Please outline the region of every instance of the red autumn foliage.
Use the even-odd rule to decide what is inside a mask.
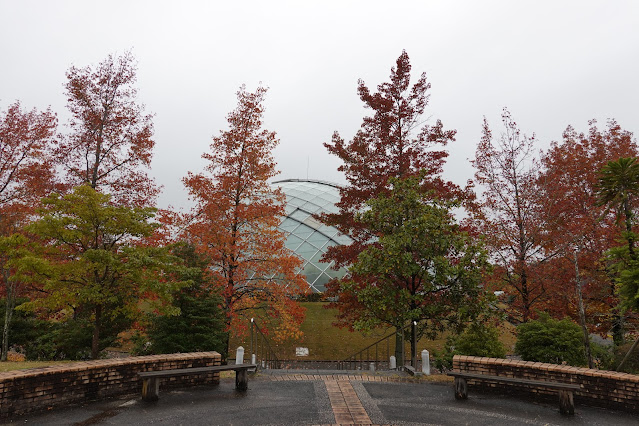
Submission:
[[[545,275],[554,295],[543,308],[556,317],[568,316],[576,317],[575,276],[574,257],[576,252],[581,279],[584,285],[584,304],[589,325],[592,331],[597,331],[604,335],[612,330],[614,335],[622,327],[614,280],[603,257],[606,251],[617,244],[620,234],[615,215],[597,202],[598,181],[601,169],[610,161],[623,157],[635,157],[639,154],[636,142],[630,132],[624,130],[613,120],[608,121],[606,130],[600,130],[593,119],[587,133],[578,133],[571,127],[566,128],[561,142],[554,142],[542,158],[542,170],[538,182],[543,195],[540,199],[546,216],[547,231],[546,237],[561,254],[548,263]]]
[[[484,191],[478,201],[479,208],[473,213],[474,224],[485,237],[495,268],[490,280],[494,288],[505,291],[510,319],[516,322],[525,321],[536,316],[536,311],[545,311],[558,318],[578,316],[577,303],[575,254],[582,284],[589,327],[604,334],[619,327],[620,320],[614,282],[603,259],[605,251],[614,246],[619,234],[614,215],[597,204],[597,184],[600,170],[607,162],[623,156],[637,156],[637,147],[631,133],[625,131],[613,120],[609,122],[606,131],[600,131],[592,120],[588,134],[578,133],[571,127],[567,128],[560,143],[555,141],[539,162],[534,158],[535,138],[523,136],[508,111],[501,116],[506,130],[496,142],[486,121],[474,163],[477,183]]]
[[[364,117],[361,127],[350,142],[345,142],[336,131],[330,143],[324,144],[328,151],[341,159],[343,163],[338,170],[344,172],[348,185],[340,189],[341,199],[337,206],[340,212],[322,215],[320,220],[354,239],[351,245],[330,247],[324,257],[324,261],[333,262],[336,268],[347,267],[352,264],[369,243],[372,234],[368,228],[355,220],[355,213],[361,210],[367,200],[390,192],[389,179],[393,177],[402,179],[423,174],[421,185],[424,191],[432,190],[437,196],[446,198],[452,195],[461,195],[461,190],[453,184],[442,179],[440,175],[448,153],[443,149],[450,141],[454,141],[456,130],[445,130],[441,121],[437,120],[434,125],[423,125],[423,115],[429,99],[428,91],[430,87],[424,72],[411,87],[411,67],[408,55],[404,50],[391,70],[390,81],[379,85],[373,94],[361,79],[358,83],[358,93],[365,106],[373,111],[372,115]],[[356,300],[356,295],[342,291],[339,280],[334,280],[327,285],[326,295],[340,298],[330,305],[339,309],[339,325],[346,326],[351,325],[361,309]],[[368,284],[362,281],[361,286]]]
[[[67,184],[72,187],[87,183],[94,189],[113,195],[113,203],[134,206],[153,206],[159,189],[143,169],[150,167],[154,146],[152,116],[144,113],[144,107],[137,102],[136,75],[137,69],[131,52],[117,57],[110,55],[95,67],[78,68],[74,66],[67,71],[66,93],[68,97],[68,108],[72,116],[69,125],[70,132],[64,136],[55,154],[59,163],[63,165]]]
[[[270,187],[268,180],[277,174],[272,153],[279,141],[274,132],[262,129],[263,101],[267,89],[260,87],[252,94],[243,88],[238,92],[238,107],[228,115],[229,129],[214,137],[208,153],[202,155],[208,162],[204,173],[189,173],[183,181],[196,205],[190,218],[185,238],[192,242],[200,253],[210,260],[209,268],[213,277],[212,281],[219,289],[223,299],[223,308],[227,315],[227,327],[233,326],[235,331],[247,326],[250,316],[261,317],[260,324],[271,324],[276,337],[285,337],[298,334],[304,311],[293,298],[308,291],[304,278],[296,273],[302,262],[285,247],[285,235],[277,228],[284,214],[284,194]]]

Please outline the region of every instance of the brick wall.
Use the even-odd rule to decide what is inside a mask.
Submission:
[[[138,372],[219,365],[222,357],[216,352],[188,353],[160,355],[89,361],[0,373],[0,418],[6,418],[13,414],[19,414],[82,401],[100,399],[116,395],[141,393],[142,380],[137,376]],[[162,380],[161,389],[219,382],[219,372],[171,378]]]
[[[593,405],[625,410],[635,412],[639,412],[639,376],[630,374],[544,363],[480,357],[462,356],[456,355],[453,359],[453,370],[465,372],[474,372],[490,375],[577,384],[581,385],[582,389],[574,394],[576,404]],[[492,390],[530,394],[557,398],[557,391],[548,390],[531,386],[491,383],[468,379],[469,388],[476,387]]]

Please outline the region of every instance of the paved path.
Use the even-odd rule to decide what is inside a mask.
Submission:
[[[86,426],[93,425],[189,425],[325,425],[332,424],[419,425],[427,424],[448,425],[638,425],[639,415],[576,405],[576,416],[560,416],[557,404],[540,404],[505,396],[472,393],[467,401],[456,401],[452,394],[452,384],[419,383],[409,377],[395,374],[362,375],[358,374],[331,374],[320,372],[290,374],[274,371],[249,380],[249,391],[244,393],[234,391],[234,379],[222,379],[220,386],[203,387],[161,392],[159,401],[154,403],[141,402],[139,395],[81,405],[28,416],[13,418],[11,423],[43,426],[64,425]]]

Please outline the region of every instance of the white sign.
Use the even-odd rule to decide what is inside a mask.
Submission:
[[[305,356],[309,356],[309,349],[304,347],[296,347],[296,356],[300,357]]]

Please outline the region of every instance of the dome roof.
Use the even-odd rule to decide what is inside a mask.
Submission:
[[[302,273],[306,278],[309,285],[314,292],[323,292],[326,284],[331,278],[342,277],[345,273],[344,269],[337,271],[330,269],[331,264],[320,262],[321,256],[325,253],[328,247],[338,245],[348,245],[352,241],[349,237],[339,233],[334,227],[324,225],[313,217],[314,214],[339,212],[335,205],[340,199],[339,186],[332,183],[315,180],[289,179],[273,182],[272,185],[280,188],[286,197],[285,217],[279,228],[287,234],[286,247],[293,251],[304,261]]]

